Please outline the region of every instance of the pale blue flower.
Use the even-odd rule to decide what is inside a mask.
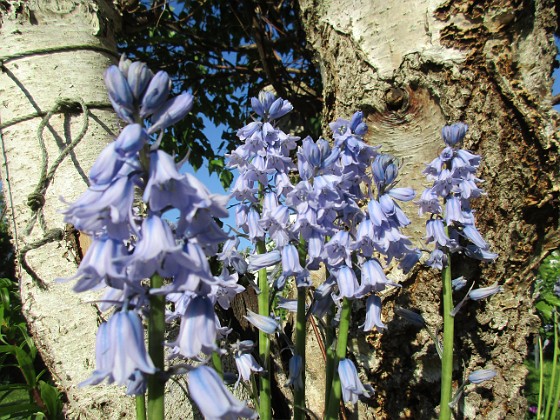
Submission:
[[[144,95],[143,96],[140,111],[140,116],[144,118],[155,112],[161,108],[167,100],[170,92],[171,82],[168,74],[164,71],[159,71],[151,80]]]
[[[132,62],[128,67],[126,74],[126,77],[131,90],[134,97],[137,102],[141,100],[153,76],[153,74],[146,64],[141,62]]]
[[[289,374],[288,379],[284,386],[292,386],[296,389],[302,389],[304,386],[302,376],[301,374],[303,369],[303,361],[301,356],[295,354],[290,358],[288,368],[289,366]]]
[[[240,417],[253,419],[257,418],[257,413],[252,410],[236,399],[230,391],[226,387],[218,375],[212,368],[202,365],[189,372],[187,376],[188,387],[190,396],[195,402],[203,415],[206,419],[236,420]]]
[[[250,323],[261,331],[267,334],[272,334],[279,330],[280,326],[274,318],[258,314],[248,309],[245,317]]]
[[[387,328],[385,324],[381,321],[381,299],[376,295],[371,295],[366,301],[366,317],[365,322],[363,326],[364,331],[370,331],[374,328],[379,331]]]
[[[134,380],[137,370],[149,374],[154,374],[156,369],[145,349],[144,334],[142,323],[138,314],[132,311],[118,311],[108,321],[101,324],[98,331],[96,341],[96,368],[91,377],[79,386],[98,384],[108,377],[108,382],[120,385],[127,385],[129,381]]]
[[[480,300],[489,297],[493,296],[493,295],[503,291],[503,287],[495,283],[492,285],[484,288],[480,288],[470,291],[469,296],[470,300]]]
[[[105,71],[104,78],[110,100],[117,115],[128,123],[134,123],[134,98],[131,90],[126,78],[116,65],[111,66]]]
[[[122,281],[125,277],[122,267],[115,264],[115,260],[121,259],[127,255],[127,250],[122,241],[113,239],[104,235],[99,237],[94,238],[87,252],[81,262],[76,274],[67,280],[77,279],[78,280],[74,288],[74,292],[81,292],[107,285],[111,285],[116,286],[117,283],[122,287]]]
[[[189,298],[184,313],[181,317],[181,321],[179,333],[176,340],[168,344],[172,347],[176,347],[178,352],[185,357],[190,358],[195,358],[201,353],[209,355],[217,349],[216,344],[217,326],[213,303],[208,297],[195,295]]]
[[[374,392],[372,387],[368,385],[364,386],[358,376],[357,370],[353,362],[348,359],[340,359],[338,367],[338,372],[340,379],[342,390],[342,396],[345,403],[349,402],[353,404],[357,403],[359,397],[370,398]]]
[[[139,124],[128,124],[122,131],[115,141],[114,151],[121,157],[127,157],[141,150],[145,144],[149,141],[149,137],[145,129]]]
[[[177,96],[176,96],[169,100],[154,113],[151,118],[153,125],[148,129],[148,133],[152,134],[160,130],[162,130],[175,124],[186,116],[191,110],[194,103],[194,99],[192,95],[186,92],[184,92]]]
[[[475,384],[479,384],[485,381],[489,380],[493,378],[497,375],[497,372],[491,369],[480,369],[475,371],[474,371],[468,376],[468,380],[472,383]]]
[[[91,168],[88,176],[93,185],[100,185],[109,184],[119,172],[123,166],[124,162],[117,153],[115,149],[116,143],[112,143],[107,146],[102,151]]]
[[[442,136],[445,143],[449,146],[454,146],[458,143],[462,141],[468,129],[468,125],[464,123],[460,122],[459,123],[455,123],[451,125],[447,125],[443,127],[442,132]]]
[[[249,257],[249,264],[247,270],[251,272],[257,271],[263,268],[267,268],[272,266],[276,264],[281,261],[282,257],[280,250],[274,250],[267,253],[261,254],[254,254]]]
[[[342,265],[334,274],[336,279],[339,291],[339,297],[354,298],[358,291],[359,287],[355,272],[352,268],[346,265]]]
[[[253,355],[249,353],[236,352],[234,357],[236,365],[239,375],[238,381],[242,380],[247,381],[251,381],[251,372],[263,372],[264,369],[259,365]]]

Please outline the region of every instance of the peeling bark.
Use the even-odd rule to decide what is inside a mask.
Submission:
[[[487,265],[461,259],[454,260],[454,278],[462,274],[482,287],[497,282],[504,285],[504,292],[481,304],[471,304],[457,318],[455,386],[474,367],[493,367],[500,373],[492,382],[469,388],[461,403],[458,418],[524,418],[527,407],[523,393],[526,371],[523,365],[529,351],[528,345],[539,324],[532,308],[531,286],[538,263],[552,250],[560,246],[558,203],[559,198],[558,147],[560,142],[558,113],[552,109],[551,77],[556,49],[553,36],[558,27],[554,1],[437,1],[419,0],[407,2],[363,1],[301,1],[300,5],[302,19],[322,70],[325,103],[324,122],[328,123],[336,117],[347,117],[358,108],[365,112],[370,127],[369,142],[383,145],[382,150],[404,159],[402,185],[411,185],[420,192],[425,182],[419,171],[442,149],[440,130],[445,123],[464,121],[470,125],[465,147],[483,155],[481,174],[487,195],[475,202],[479,228],[500,256],[495,263]],[[363,418],[429,418],[436,415],[439,401],[439,360],[426,332],[418,332],[393,315],[395,305],[418,309],[434,329],[441,323],[439,305],[441,289],[439,274],[421,268],[402,281],[404,287],[384,297],[384,315],[389,327],[385,334],[368,335],[368,345],[355,346],[354,355],[377,390],[376,398],[361,411]],[[416,217],[407,232],[421,245],[425,222]]]

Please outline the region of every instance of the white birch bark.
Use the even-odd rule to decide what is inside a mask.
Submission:
[[[3,11],[0,33],[0,55],[4,66],[0,76],[2,160],[2,181],[17,254],[25,247],[43,240],[54,232],[63,232],[65,228],[60,212],[65,206],[60,197],[72,202],[87,188],[86,176],[97,155],[118,130],[118,122],[110,108],[103,82],[103,72],[114,60],[115,43],[112,38],[114,19],[110,14],[112,6],[103,2],[53,1],[9,2],[8,9]],[[54,279],[69,277],[75,273],[77,266],[66,239],[60,238],[28,252],[25,257],[29,265],[49,288],[43,291],[24,269],[18,264],[24,312],[37,345],[56,382],[67,395],[69,402],[65,411],[68,418],[120,418],[133,411],[131,398],[121,398],[122,391],[104,387],[77,388],[77,384],[91,375],[95,365],[95,336],[99,320],[97,308],[89,302],[95,295],[77,295],[72,290],[73,283],[56,283]],[[98,104],[90,107],[86,134],[73,151],[56,170],[50,184],[44,194],[44,215],[47,232],[36,221],[30,233],[28,227],[35,214],[26,203],[38,184],[44,167],[38,133],[47,112],[55,110],[41,134],[48,159],[46,166],[49,171],[61,153],[79,134],[86,118],[78,104],[71,113],[56,108],[58,102],[66,97],[73,103]],[[70,46],[73,50],[62,51]]]

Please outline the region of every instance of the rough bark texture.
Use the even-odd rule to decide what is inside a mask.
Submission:
[[[100,387],[77,388],[77,384],[90,376],[95,363],[94,350],[99,314],[95,307],[88,303],[95,295],[78,296],[71,289],[73,283],[55,283],[56,278],[69,277],[75,273],[77,248],[72,245],[74,235],[64,225],[59,211],[66,205],[59,198],[74,201],[87,186],[86,175],[96,156],[118,130],[117,121],[110,109],[103,83],[103,70],[115,60],[115,44],[112,38],[114,18],[110,4],[74,1],[2,2],[0,54],[4,66],[0,75],[0,88],[3,159],[2,165],[3,185],[17,254],[29,247],[24,259],[39,279],[47,284],[48,290],[39,289],[36,280],[23,268],[21,254],[18,263],[24,312],[37,345],[56,382],[68,397],[67,414],[68,418],[121,418],[122,414],[132,411],[132,399],[118,398],[123,393]],[[56,160],[67,146],[78,137],[86,119],[88,125],[84,137],[56,170],[49,185],[38,186],[45,178],[40,172],[53,169]],[[84,116],[80,100],[88,106],[89,117]],[[36,218],[41,212],[44,216],[44,224]],[[43,157],[40,136],[44,142],[45,162]],[[65,108],[57,105],[67,97]],[[50,118],[44,115],[54,110]]]
[[[120,131],[119,123],[109,103],[102,76],[106,68],[117,61],[114,33],[118,30],[119,20],[110,2],[77,0],[38,0],[26,2],[15,1],[0,2],[0,90],[0,144],[2,148],[2,183],[17,254],[28,250],[18,262],[24,312],[34,339],[47,366],[61,389],[67,396],[66,417],[72,419],[110,419],[135,418],[134,399],[126,396],[124,387],[99,386],[78,388],[78,384],[90,376],[95,368],[95,335],[99,324],[108,314],[101,314],[92,302],[100,296],[94,293],[76,295],[72,290],[73,283],[54,282],[58,278],[68,278],[75,274],[79,260],[86,248],[87,236],[80,235],[64,223],[60,212],[66,205],[61,199],[72,203],[87,187],[87,173],[100,152]],[[168,381],[166,393],[166,416],[171,419],[189,419],[201,417],[184,393],[185,381],[183,377],[180,382]],[[78,140],[82,133],[83,137],[55,170],[56,162],[71,143]],[[38,280],[49,286],[45,291],[38,286]],[[36,219],[39,214],[44,215],[44,223]],[[82,107],[84,103],[88,111],[86,118]]]
[[[539,321],[532,309],[531,287],[535,271],[543,257],[559,246],[558,181],[559,114],[551,108],[551,74],[556,53],[553,36],[557,28],[555,4],[552,0],[530,1],[436,1],[420,0],[404,2],[370,1],[323,1],[301,0],[301,16],[322,70],[325,104],[324,123],[338,117],[348,117],[357,109],[363,110],[370,126],[369,141],[405,160],[401,185],[412,185],[420,192],[425,182],[419,171],[443,148],[439,130],[446,123],[465,120],[470,127],[465,146],[483,156],[481,174],[487,194],[475,203],[479,228],[500,256],[495,263],[487,265],[461,259],[454,262],[454,278],[462,274],[483,287],[497,281],[504,286],[504,292],[483,303],[470,305],[457,318],[455,386],[465,374],[477,367],[493,367],[499,372],[495,380],[475,387],[470,385],[458,408],[457,418],[524,418],[527,406],[523,393],[526,371],[523,365]],[[367,337],[368,344],[354,345],[354,356],[377,391],[376,398],[362,412],[360,418],[430,418],[437,415],[439,400],[439,360],[428,335],[409,326],[393,315],[394,305],[420,310],[434,330],[441,322],[439,304],[441,288],[439,274],[421,268],[403,281],[403,289],[388,294],[384,299],[384,316],[389,329],[384,335],[374,334]],[[416,218],[408,231],[420,245],[425,223]]]

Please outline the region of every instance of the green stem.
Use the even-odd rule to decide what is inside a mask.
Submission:
[[[334,373],[334,368],[335,350],[334,345],[335,333],[333,325],[334,316],[332,308],[327,314],[326,321],[325,343],[326,353],[326,371],[325,390],[324,401],[328,402],[331,390]]]
[[[303,384],[302,388],[295,387],[294,396],[294,420],[305,420],[306,416],[305,401],[305,379],[306,353],[306,295],[307,289],[304,287],[298,287],[298,295],[296,322],[296,355],[301,357],[302,364],[301,377]]]
[[[451,314],[453,307],[452,289],[451,268],[451,262],[449,253],[447,253],[447,264],[442,271],[443,287],[443,320],[444,326],[442,367],[441,372],[440,416],[439,417],[440,420],[449,420],[451,417],[451,408],[449,404],[452,398],[453,353],[454,337],[454,318]]]
[[[221,359],[220,354],[216,351],[215,350],[212,354],[212,364],[214,368],[214,369],[223,380],[223,368]]]
[[[542,408],[544,384],[544,366],[542,340],[539,334],[538,340],[539,350],[539,392],[537,412],[537,420],[540,420],[542,417]]]
[[[262,365],[265,371],[260,377],[259,404],[259,414],[261,420],[272,420],[271,394],[271,387],[270,376],[271,372],[270,353],[270,340],[267,334],[259,330],[259,354]],[[260,290],[258,297],[258,311],[260,315],[270,316],[270,311],[269,296],[270,292],[268,282],[268,278],[266,269],[262,269],[258,271],[258,286]],[[256,245],[257,253],[262,254],[266,253],[266,247],[264,241],[259,241]]]
[[[142,395],[137,395],[135,399],[136,405],[136,420],[146,420],[146,415],[145,398],[145,394],[140,394]]]
[[[333,377],[331,389],[328,401],[327,402],[327,410],[325,418],[328,420],[337,420],[339,411],[341,395],[341,385],[338,373],[338,362],[346,357],[351,311],[351,301],[345,297],[342,302],[342,306],[339,327],[336,352],[333,362]]]
[[[558,403],[560,399],[560,382],[556,386],[556,390],[553,401],[553,406],[551,415],[549,419],[557,419]],[[557,315],[555,310],[554,317],[554,330],[555,328],[554,343],[555,347],[554,352],[554,359],[556,363],[558,359],[559,344],[558,341],[558,332]],[[557,366],[553,373],[555,378],[558,377],[559,371],[559,367]]]
[[[545,415],[544,417],[546,420],[551,419],[556,417],[550,417],[552,406],[557,405],[557,401],[553,401],[553,391],[555,387],[557,369],[558,353],[558,341],[557,318],[557,314],[554,310],[554,344],[553,363],[550,382],[548,392],[547,398]]]
[[[164,420],[164,397],[165,383],[161,380],[160,375],[164,370],[164,347],[163,347],[165,327],[165,297],[162,295],[154,295],[150,297],[150,312],[148,320],[148,349],[150,357],[157,370],[155,374],[148,377],[148,418],[151,420]],[[163,278],[158,275],[155,275],[151,278],[150,285],[152,289],[163,287]]]

